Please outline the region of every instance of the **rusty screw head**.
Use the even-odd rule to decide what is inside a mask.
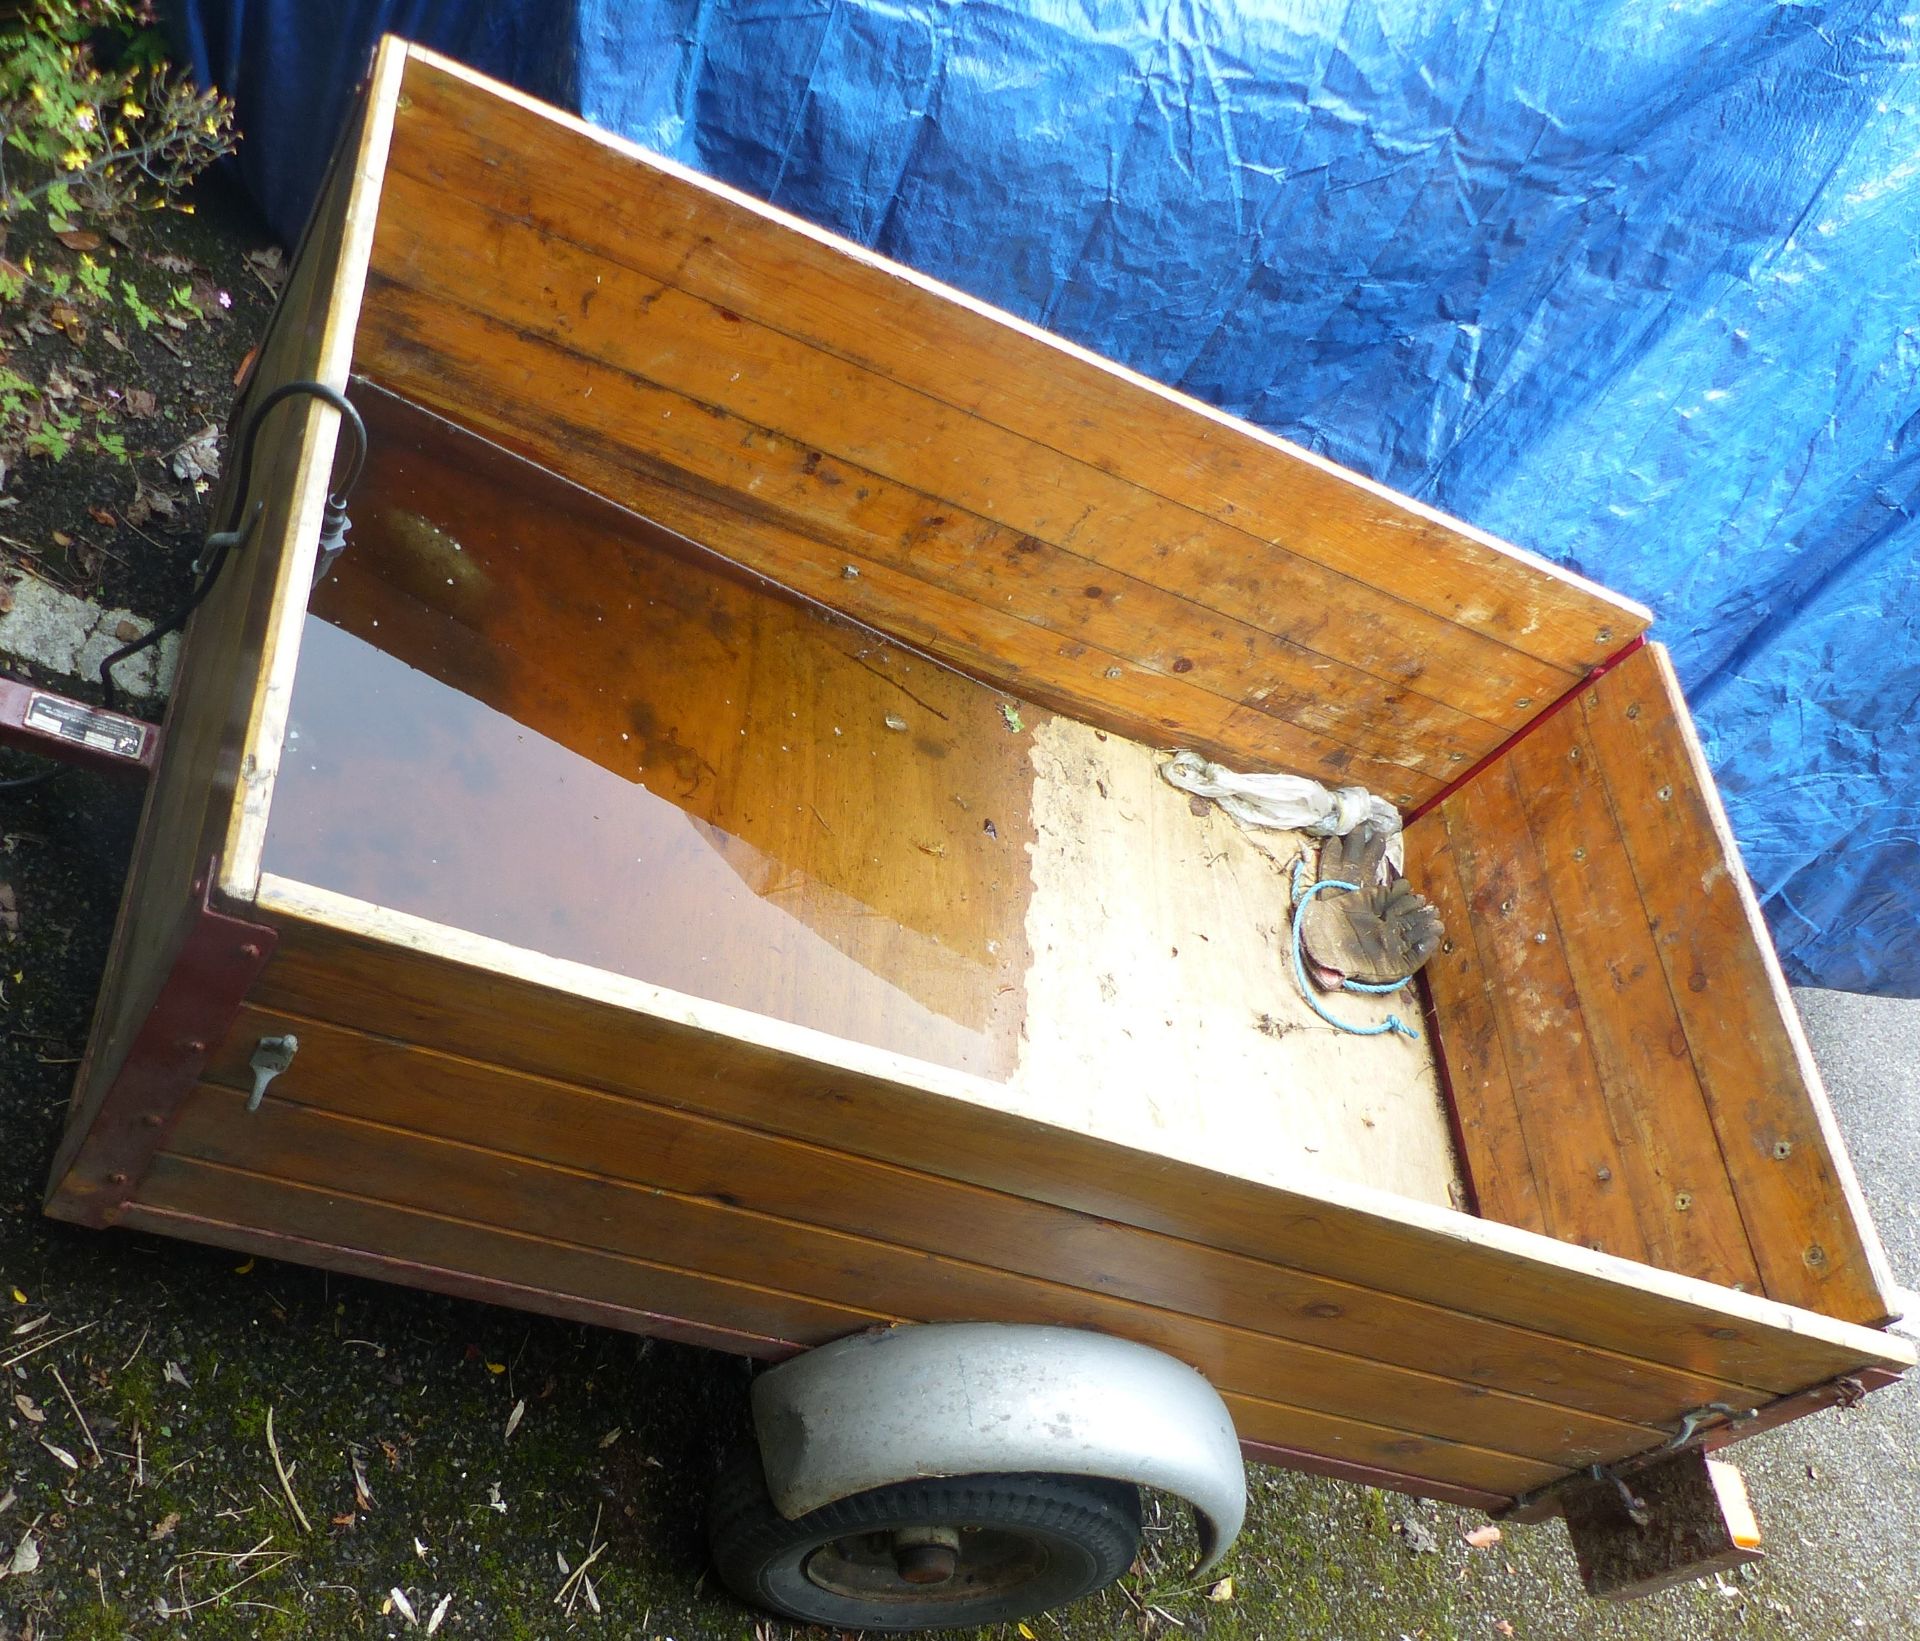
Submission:
[[[1791,1141],[1783,1139],[1776,1142],[1772,1149],[1773,1157],[1777,1160],[1787,1160],[1792,1154],[1794,1148]]]
[[[128,1182],[128,1176],[125,1172],[115,1171],[107,1176],[109,1184],[116,1186],[125,1186]]]
[[[1691,1193],[1686,1191],[1681,1191],[1675,1194],[1674,1203],[1675,1210],[1683,1212],[1689,1210],[1693,1203],[1693,1197]]]
[[[240,955],[250,960],[254,960],[260,958],[262,954],[262,947],[256,942],[245,942],[239,948]]]
[[[1671,785],[1664,785],[1657,790],[1657,796],[1662,802],[1670,800],[1672,793],[1672,789]]]
[[[1816,1268],[1825,1264],[1827,1260],[1827,1255],[1823,1247],[1818,1244],[1808,1246],[1803,1256],[1804,1261],[1808,1266]]]
[[[1629,705],[1625,711],[1625,716],[1631,720],[1636,719],[1640,716],[1641,710],[1641,705],[1636,702]]]
[[[1595,1174],[1596,1180],[1602,1183],[1609,1182],[1612,1178],[1611,1168],[1603,1165],[1596,1169]]]

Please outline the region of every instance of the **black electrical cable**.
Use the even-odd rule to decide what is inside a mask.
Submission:
[[[337,546],[346,529],[345,505],[363,473],[369,446],[364,424],[355,406],[339,391],[317,381],[295,380],[276,387],[250,412],[241,439],[240,465],[235,476],[233,511],[225,529],[209,533],[193,570],[198,579],[184,602],[147,632],[104,657],[98,669],[104,705],[117,709],[117,694],[111,668],[182,628],[210,591],[230,555],[246,546],[265,509],[262,501],[246,506],[258,433],[268,411],[283,400],[300,394],[315,398],[337,410],[354,445],[343,478],[330,488],[323,520],[322,543]],[[64,766],[54,763],[32,775],[0,780],[0,795],[39,786],[63,772]]]

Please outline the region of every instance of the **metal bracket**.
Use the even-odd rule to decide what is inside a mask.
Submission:
[[[248,1064],[255,1080],[245,1108],[250,1113],[259,1109],[270,1084],[276,1077],[289,1069],[299,1046],[297,1036],[290,1034],[261,1037]]]
[[[138,719],[10,678],[0,678],[0,743],[68,764],[139,779],[152,775],[156,763],[162,730]]]
[[[192,884],[192,900],[179,912],[163,977],[116,1068],[100,1067],[106,1085],[74,1111],[53,1168],[45,1210],[56,1217],[98,1228],[112,1224],[138,1189],[155,1153],[163,1146],[177,1112],[201,1076],[213,1052],[232,1029],[241,1006],[274,950],[276,929],[216,910],[210,899],[217,876],[217,859],[209,859]],[[79,1070],[80,1099],[99,1086],[92,1074],[97,1041]],[[165,939],[160,930],[145,937]]]

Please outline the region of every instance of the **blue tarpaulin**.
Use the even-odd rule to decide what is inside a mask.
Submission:
[[[1790,977],[1808,983],[1920,996],[1920,522],[1920,47],[1911,13],[1861,2],[1467,0],[688,0],[454,1],[175,0],[173,28],[187,62],[239,100],[245,177],[282,234],[297,233],[356,77],[382,27],[410,36],[1642,599],[1658,612]]]

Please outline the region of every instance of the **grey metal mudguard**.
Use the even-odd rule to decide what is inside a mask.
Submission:
[[[1203,1376],[1167,1355],[1130,1341],[1066,1328],[982,1323],[908,1325],[847,1338],[813,1350],[764,1374],[752,1386],[753,1417],[770,1496],[787,1520],[870,1489],[918,1478],[1020,1472],[1097,1476],[1160,1489],[1188,1501],[1197,1516],[1203,1573],[1222,1558],[1240,1530],[1245,1514],[1245,1468],[1228,1410]]]

